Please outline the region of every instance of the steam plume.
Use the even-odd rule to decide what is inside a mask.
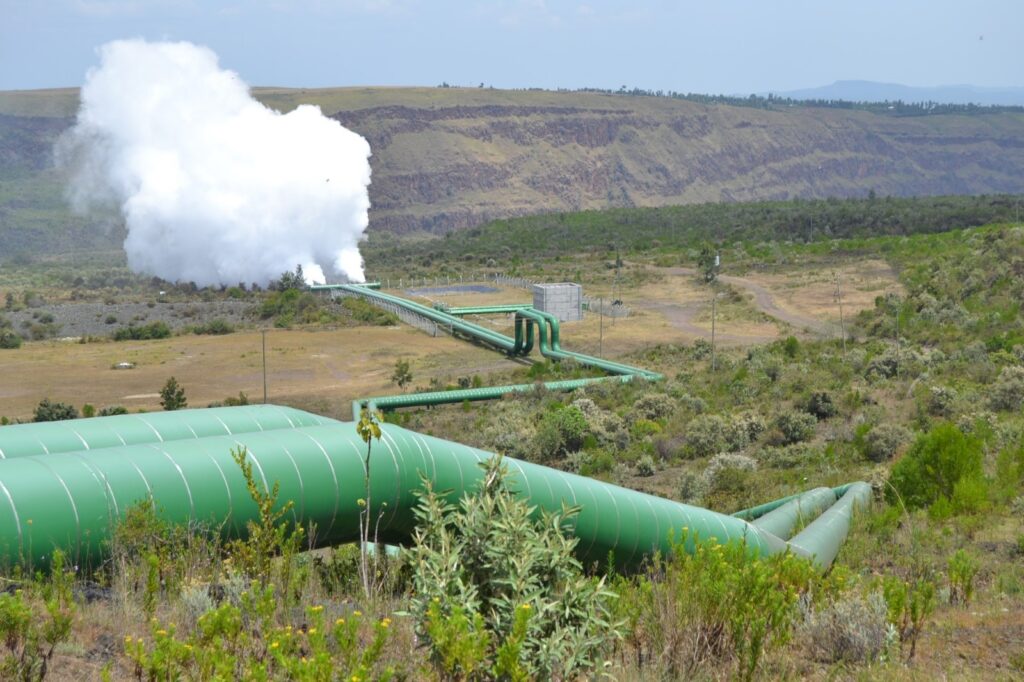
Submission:
[[[308,281],[323,281],[328,274],[359,282],[364,279],[358,243],[368,223],[369,144],[360,136],[321,114],[319,107],[304,105],[284,115],[255,101],[237,74],[221,69],[212,50],[192,44],[127,40],[108,43],[99,50],[100,65],[87,74],[76,124],[58,143],[57,156],[73,170],[69,193],[73,206],[81,210],[112,204],[122,213],[129,232],[124,244],[131,269],[173,281],[193,281],[200,285],[252,282],[263,284],[301,263]]]

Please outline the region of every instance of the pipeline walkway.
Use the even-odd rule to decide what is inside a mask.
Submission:
[[[261,405],[106,417],[0,427],[0,565],[44,568],[55,549],[63,550],[71,563],[88,571],[109,557],[112,531],[131,505],[150,499],[160,516],[175,524],[209,524],[227,538],[242,537],[258,513],[230,451],[243,447],[252,461],[254,474],[266,490],[279,483],[281,504],[292,500],[292,522],[313,529],[309,540],[314,547],[358,541],[366,448],[354,425],[284,407]],[[689,529],[686,544],[692,549],[694,533],[701,539],[744,542],[752,553],[764,555],[788,551],[811,558],[822,571],[830,566],[849,530],[852,513],[870,500],[870,489],[865,483],[813,490],[730,516],[506,457],[512,491],[540,511],[558,512],[566,502],[581,509],[567,530],[580,539],[575,551],[584,563],[605,565],[610,555],[621,570],[637,570],[654,551],[666,552]],[[453,502],[475,490],[484,473],[479,465],[494,454],[383,423],[381,440],[372,445],[371,518],[380,518],[380,541],[407,545],[414,535],[416,506],[424,477]],[[811,520],[798,534],[792,531]]]
[[[564,349],[560,346],[560,325],[557,317],[523,305],[475,306],[473,314],[506,313],[515,312],[514,338],[465,320],[459,314],[427,306],[359,284],[339,284],[335,285],[316,285],[310,288],[315,291],[338,291],[346,295],[360,296],[374,303],[394,306],[422,317],[450,330],[453,335],[457,334],[501,351],[512,357],[528,356],[536,344],[542,356],[556,361],[571,360],[582,366],[602,370],[610,376],[570,380],[543,382],[543,386],[550,391],[572,391],[598,382],[613,381],[627,382],[637,379],[660,381],[664,377],[659,373]],[[358,419],[362,409],[389,410],[401,407],[425,406],[497,399],[512,393],[534,391],[535,383],[491,387],[370,397],[355,400],[352,407],[353,419]]]

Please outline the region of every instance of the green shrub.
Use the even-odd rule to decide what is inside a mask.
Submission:
[[[51,402],[48,398],[42,400],[35,409],[33,421],[38,422],[45,422],[77,419],[79,415],[77,408],[69,404],[58,402]]]
[[[19,335],[8,329],[0,329],[0,349],[17,349],[21,347],[22,343],[22,339]]]
[[[193,332],[197,335],[223,335],[231,333],[235,331],[235,327],[223,319],[217,319],[209,321],[205,324],[194,327]]]
[[[415,567],[410,607],[435,669],[445,679],[573,679],[599,668],[617,633],[610,617],[610,595],[600,580],[585,577],[573,552],[578,540],[563,532],[576,510],[532,519],[530,506],[514,497],[505,487],[506,472],[499,457],[487,462],[480,490],[462,498],[457,509],[427,488],[416,511],[418,524],[410,556]]]
[[[108,406],[101,409],[96,415],[102,417],[105,416],[110,416],[127,414],[128,413],[126,408],[119,405],[113,406]]]
[[[830,394],[826,392],[814,392],[809,397],[806,402],[804,407],[805,411],[820,420],[824,420],[835,416],[838,412]]]
[[[953,415],[953,408],[957,397],[957,393],[954,389],[943,386],[932,386],[929,392],[927,404],[927,412],[933,416],[949,418]]]
[[[723,417],[716,415],[699,415],[689,422],[686,428],[687,453],[692,457],[706,457],[723,451],[726,447],[726,438],[729,424]]]
[[[917,438],[909,450],[894,466],[891,472],[886,493],[889,503],[896,503],[899,498],[910,509],[925,507],[944,497],[948,500],[952,499],[956,485],[962,480],[982,477],[982,454],[980,441],[975,437],[966,435],[953,424],[943,423]]]
[[[374,305],[364,298],[352,296],[343,298],[340,306],[350,314],[353,319],[367,324],[381,326],[390,326],[398,324],[397,316]]]
[[[686,535],[667,557],[654,559],[646,574],[633,578],[619,578],[614,585],[619,597],[615,604],[617,617],[626,623],[625,642],[640,669],[635,676],[653,679],[691,679],[727,675],[747,680],[755,678],[764,653],[788,643],[800,615],[799,596],[808,592],[819,578],[809,562],[788,553],[753,559],[744,543],[734,542],[723,545]]]
[[[949,598],[951,604],[961,604],[966,606],[973,597],[975,579],[979,570],[978,561],[963,549],[959,550],[949,558],[947,563],[949,586]]]
[[[911,436],[910,432],[901,426],[888,423],[884,423],[876,426],[870,430],[864,438],[861,450],[865,457],[874,462],[883,462],[892,458],[903,444],[910,440]]]
[[[73,593],[74,572],[66,567],[63,554],[58,551],[53,555],[48,578],[40,578],[24,587],[0,594],[0,641],[4,642],[4,650],[0,657],[0,677],[9,680],[43,680],[46,676],[57,646],[70,638],[74,616],[77,609]]]
[[[1024,401],[1024,367],[1016,366],[1008,366],[1003,368],[994,384],[989,389],[989,407],[996,411],[1018,411]]]
[[[171,331],[167,324],[161,321],[157,321],[147,325],[123,327],[115,331],[112,338],[116,341],[135,340],[145,340],[169,338],[171,335]]]
[[[780,413],[776,418],[774,424],[780,435],[782,444],[792,444],[809,440],[814,436],[817,420],[813,415],[798,411]]]

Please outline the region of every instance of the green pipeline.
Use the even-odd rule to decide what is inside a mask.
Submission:
[[[610,380],[624,382],[639,378],[651,381],[660,381],[664,376],[655,372],[579,353],[562,350],[560,343],[560,324],[556,317],[533,309],[529,306],[516,306],[513,338],[467,321],[449,312],[425,306],[409,300],[359,285],[322,285],[311,287],[315,290],[336,290],[404,308],[474,340],[494,347],[512,356],[527,356],[532,350],[536,340],[542,356],[557,361],[569,359],[583,366],[602,370],[613,376],[585,379],[545,382],[543,387],[552,391],[572,391],[591,384]],[[497,399],[509,394],[536,390],[533,383],[494,387],[361,398],[352,402],[353,418],[357,419],[363,408],[390,410],[402,407],[426,406]],[[476,308],[485,312],[510,312],[509,305]]]
[[[0,563],[44,566],[55,549],[62,549],[78,567],[95,567],[109,555],[112,528],[131,505],[151,498],[162,515],[173,523],[209,523],[229,538],[244,535],[247,523],[258,514],[230,452],[245,447],[261,486],[280,485],[280,501],[293,501],[293,522],[313,529],[311,541],[315,547],[357,541],[366,447],[353,425],[270,405],[263,412],[245,408],[221,408],[215,416],[226,424],[252,423],[278,409],[293,424],[214,435],[193,434],[196,424],[209,423],[212,410],[186,410],[148,416],[147,421],[160,417],[161,424],[126,436],[131,421],[116,417],[0,428],[0,448],[8,457],[0,463]],[[692,535],[721,542],[744,541],[754,553],[770,554],[788,550],[813,558],[823,569],[831,563],[849,528],[852,511],[870,498],[866,484],[848,485],[846,494],[789,542],[743,519],[683,504],[507,457],[511,488],[539,510],[556,511],[564,504],[580,508],[569,529],[579,540],[577,555],[588,564],[605,563],[610,555],[622,569],[634,570],[655,551],[664,551],[688,529]],[[380,440],[372,443],[372,516],[381,518],[379,540],[391,544],[409,544],[415,525],[414,511],[424,478],[454,501],[475,490],[483,472],[478,465],[493,454],[386,424]],[[50,454],[36,454],[30,443],[45,443]],[[110,433],[124,438],[124,443],[111,441]],[[77,432],[78,443],[67,436]]]

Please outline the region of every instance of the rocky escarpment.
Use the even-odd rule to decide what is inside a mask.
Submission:
[[[444,88],[356,88],[319,90],[257,89],[255,95],[281,111],[309,102],[367,138],[372,147],[371,229],[401,233],[424,231],[442,233],[474,226],[491,219],[547,211],[768,199],[889,195],[893,196],[1024,192],[1024,114],[1009,112],[900,116],[843,109],[790,107],[768,110],[658,98],[584,93]],[[0,92],[0,179],[14,179],[0,198],[0,231],[45,230],[47,224],[62,225],[69,240],[79,222],[62,213],[58,181],[49,169],[52,142],[70,122],[76,102],[74,90],[21,96],[7,108]],[[39,238],[32,243],[59,248],[59,243]]]

